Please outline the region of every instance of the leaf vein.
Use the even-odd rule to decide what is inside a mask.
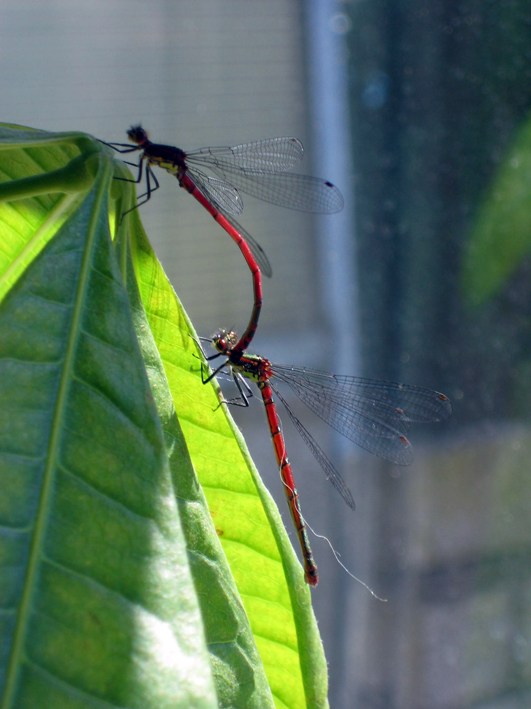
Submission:
[[[83,386],[84,386],[102,399],[129,424],[135,429],[135,432],[139,433],[147,443],[143,428],[137,425],[126,412],[122,410],[114,400],[110,398],[101,390],[81,377],[74,374],[72,374],[71,381],[76,381]]]
[[[124,707],[119,707],[119,705],[105,701],[91,695],[77,687],[63,678],[59,677],[48,669],[43,667],[34,660],[26,659],[26,664],[36,673],[43,677],[52,684],[69,695],[96,709],[127,709]]]
[[[107,586],[100,581],[85,573],[67,566],[56,560],[48,556],[43,556],[41,560],[42,564],[46,564],[53,567],[70,577],[76,578],[100,592],[116,599],[125,607],[130,611],[132,606],[139,608],[150,615],[159,618],[154,613],[136,600],[129,599],[121,592]]]
[[[109,493],[95,487],[92,483],[78,474],[62,465],[58,463],[58,469],[66,475],[72,478],[80,485],[93,495],[101,499],[108,504],[117,508],[121,511],[137,519],[146,520],[155,523],[155,519],[147,515],[144,515],[130,508],[123,502],[113,497]]]

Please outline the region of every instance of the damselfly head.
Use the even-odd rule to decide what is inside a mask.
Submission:
[[[132,126],[127,132],[128,137],[130,141],[139,145],[142,145],[148,141],[148,135],[147,133],[140,124],[136,126]]]
[[[235,346],[238,341],[238,335],[233,331],[221,330],[212,336],[212,343],[215,349],[219,352],[223,354],[227,353]]]

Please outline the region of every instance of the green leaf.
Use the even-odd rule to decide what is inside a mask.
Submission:
[[[531,201],[531,121],[527,120],[523,125],[498,170],[482,204],[479,209],[469,238],[463,266],[463,284],[465,293],[470,303],[478,305],[497,295],[531,249],[531,210],[529,206]]]
[[[204,386],[201,381],[198,349],[190,335],[196,336],[172,288],[141,230],[137,228],[133,251],[136,271],[151,330],[163,363],[176,411],[197,476],[203,488],[211,515],[248,617],[276,705],[280,707],[327,707],[327,670],[321,643],[311,605],[311,595],[275,504],[256,471],[243,440],[226,407],[220,407],[221,394],[217,385]],[[264,435],[270,434],[264,420]],[[138,219],[134,211],[130,218]]]
[[[124,227],[119,238],[119,249],[127,275],[126,279],[134,312],[134,320],[148,375],[165,435],[166,446],[193,576],[202,614],[220,706],[232,707],[274,707],[272,696],[245,612],[211,518],[206,500],[190,460],[185,440],[178,421],[161,359],[141,305]],[[135,218],[136,230],[134,234],[149,248],[140,224]],[[153,267],[159,266],[155,259]]]
[[[0,138],[12,146],[0,152],[0,296],[8,294],[0,307],[0,415],[7,420],[0,433],[0,481],[9,492],[0,504],[0,562],[7,570],[0,579],[0,623],[12,624],[11,638],[0,632],[0,672],[7,672],[4,686],[0,674],[0,707],[49,706],[34,699],[18,701],[29,688],[45,697],[42,684],[54,687],[53,706],[213,706],[213,692],[203,646],[204,631],[220,707],[232,707],[293,707],[326,707],[327,669],[307,587],[276,508],[252,464],[242,438],[219,400],[217,385],[202,386],[193,330],[147,241],[135,210],[120,223],[114,216],[133,205],[133,185],[113,179],[110,223],[117,235],[116,253],[109,248],[107,206],[109,149],[81,134],[51,134],[2,128]],[[56,555],[62,572],[81,569],[79,584],[95,581],[88,591],[49,582],[56,595],[49,593],[44,570]],[[28,680],[32,654],[39,649],[51,667],[50,673]],[[100,585],[120,597],[120,607],[91,605]],[[42,601],[47,623],[68,611],[64,627],[58,621],[48,635],[39,628]],[[71,274],[60,259],[71,253],[79,254]],[[76,663],[74,636],[85,651],[83,667]],[[76,491],[62,500],[64,477]],[[179,515],[189,561],[184,560]],[[41,441],[40,455],[34,456],[34,437]],[[65,249],[63,239],[71,239],[77,246]],[[34,314],[36,282],[40,309]],[[43,361],[56,373],[41,373]],[[117,161],[116,176],[128,175]],[[148,318],[140,304],[137,281]],[[37,667],[50,668],[41,657]]]
[[[51,707],[217,707],[201,630],[202,624],[189,568],[164,441],[132,323],[131,312],[110,239],[107,197],[114,169],[103,153],[96,181],[54,236],[26,268],[0,305],[0,573],[0,703],[1,709]],[[44,197],[14,202],[0,217],[18,215],[17,232],[34,245],[53,228],[40,229],[61,200]],[[29,258],[27,248],[13,249],[15,272],[21,270],[16,261]],[[7,168],[17,166],[19,158],[11,156]]]

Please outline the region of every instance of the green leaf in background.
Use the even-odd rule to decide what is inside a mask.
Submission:
[[[192,329],[145,236],[135,210],[120,223],[114,216],[133,203],[133,185],[112,179],[111,151],[83,134],[51,134],[0,126],[0,482],[5,493],[0,502],[0,707],[215,707],[212,675],[221,707],[327,707],[327,670],[307,588],[277,510],[251,462],[246,448],[225,407],[220,407],[217,386],[203,386]],[[112,186],[111,219],[118,248],[110,248],[106,196]],[[124,175],[122,163],[112,163],[117,174]],[[148,317],[140,304],[137,280]]]
[[[470,303],[478,305],[497,295],[511,275],[518,267],[531,248],[531,121],[527,120],[518,133],[515,140],[509,149],[480,207],[472,228],[463,267],[463,285],[466,296]]]

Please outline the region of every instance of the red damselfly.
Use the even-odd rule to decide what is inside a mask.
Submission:
[[[141,152],[138,163],[127,163],[139,169],[134,183],[141,183],[145,162],[146,192],[139,196],[137,207],[148,201],[155,190],[160,186],[151,166],[159,166],[176,177],[180,185],[196,198],[239,246],[253,275],[254,305],[250,322],[235,350],[241,352],[248,347],[256,330],[262,302],[262,293],[260,272],[269,277],[273,274],[269,261],[263,250],[250,234],[233,219],[244,210],[240,191],[267,202],[297,210],[318,213],[332,213],[342,210],[343,196],[333,184],[323,179],[287,172],[303,158],[303,145],[294,137],[271,138],[230,147],[210,147],[187,152],[173,146],[153,143],[140,125],[130,128],[126,133],[133,144],[105,143],[120,153]],[[212,171],[217,177],[206,174],[200,168]]]
[[[296,138],[288,136],[273,138],[227,147],[208,147],[186,152],[177,147],[151,142],[142,125],[130,127],[126,134],[134,145],[119,143],[105,143],[120,153],[141,152],[138,163],[128,163],[139,169],[135,183],[142,182],[144,161],[146,165],[146,192],[138,197],[139,201],[135,208],[147,202],[155,190],[160,186],[152,166],[159,166],[177,178],[181,187],[189,191],[218,221],[216,211],[225,217],[220,222],[232,237],[235,229],[247,242],[263,274],[270,277],[272,270],[264,251],[257,243],[232,217],[241,214],[243,210],[242,192],[272,204],[296,210],[317,213],[332,213],[342,210],[344,202],[341,193],[332,183],[320,178],[287,172],[302,159],[304,150],[301,142]],[[215,178],[203,172],[200,167],[210,170],[219,176]]]
[[[241,396],[224,402],[247,407],[252,391],[245,379],[253,380],[260,390],[290,511],[298,536],[304,561],[305,577],[308,584],[315,586],[318,582],[317,566],[314,562],[280,425],[273,398],[273,391],[284,405],[290,418],[331,482],[349,507],[355,507],[352,495],[345,482],[310,434],[295,415],[275,384],[281,382],[287,384],[310,409],[333,428],[355,443],[371,453],[399,465],[410,465],[413,459],[412,447],[406,435],[412,423],[431,423],[444,420],[453,412],[449,398],[439,392],[410,385],[326,373],[305,367],[279,365],[257,355],[239,352],[234,348],[239,339],[234,332],[222,330],[210,339],[217,353],[209,357],[201,350],[207,362],[224,355],[227,359],[206,378],[202,369],[203,382],[208,382],[227,366]]]

